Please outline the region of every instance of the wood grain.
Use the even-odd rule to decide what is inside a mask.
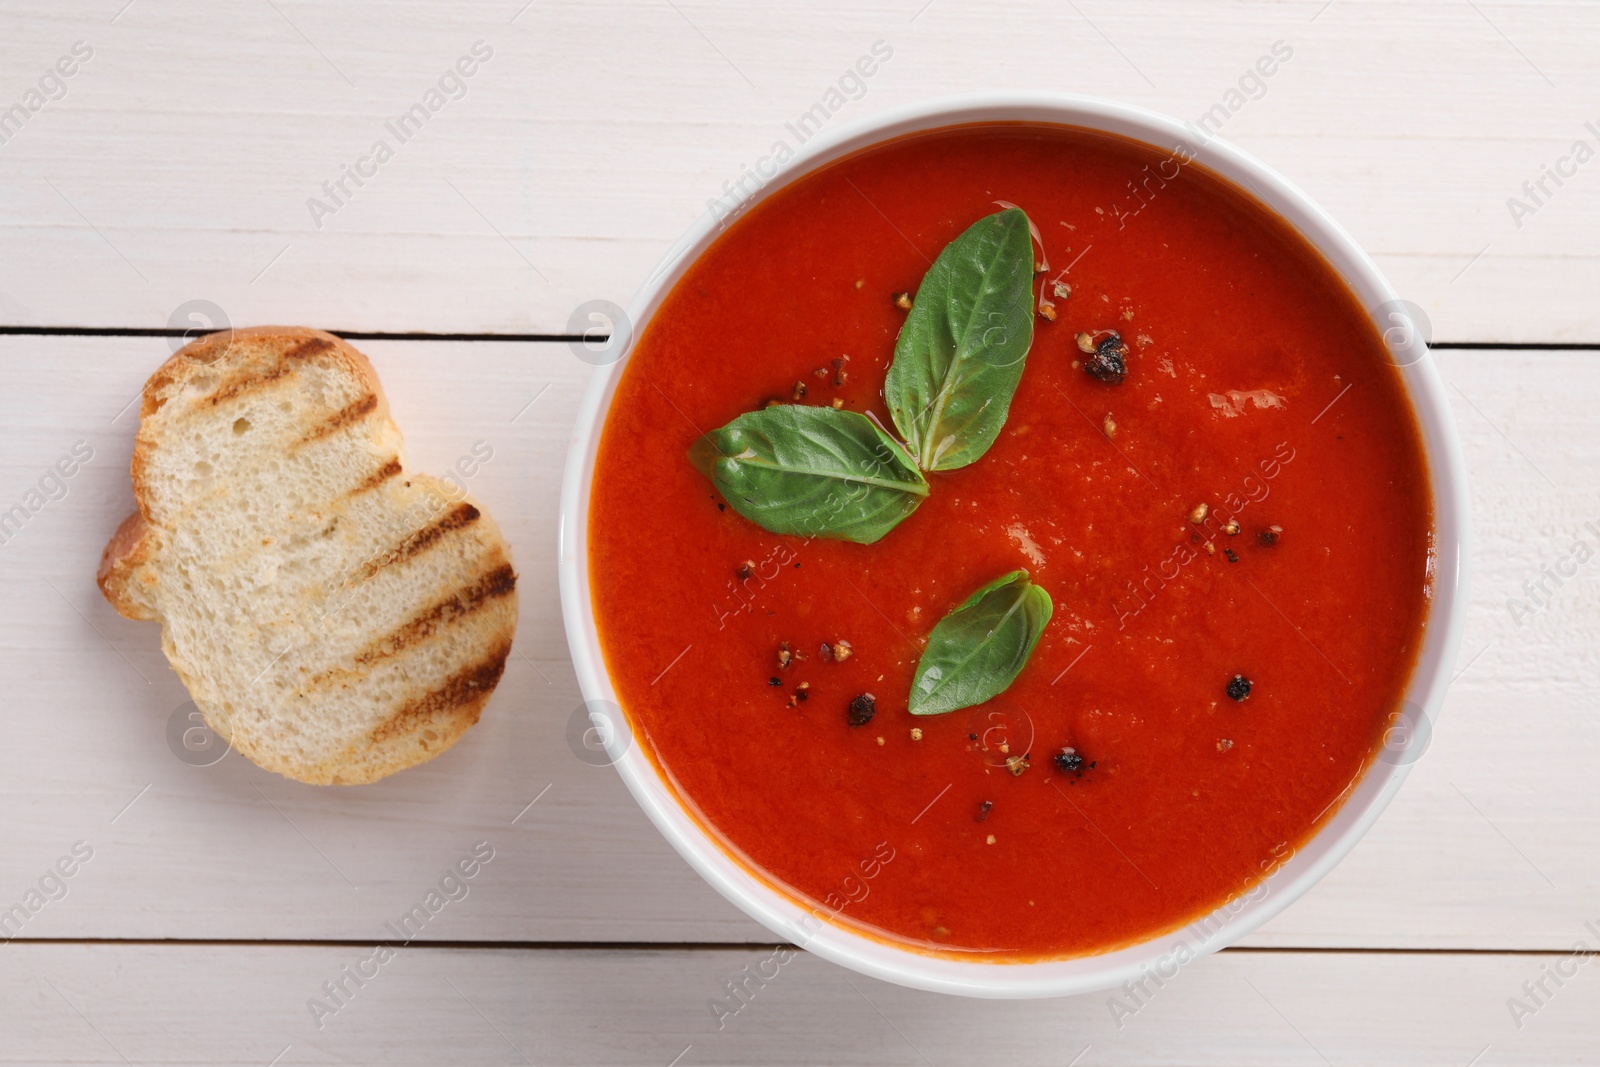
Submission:
[[[1216,129],[1301,185],[1350,230],[1402,292],[1432,316],[1435,337],[1461,341],[1600,342],[1600,259],[1590,238],[1600,221],[1600,163],[1588,163],[1557,185],[1543,175],[1581,139],[1600,149],[1600,73],[1589,55],[1600,9],[1580,3],[1465,4],[1444,0],[1191,4],[1176,0],[1055,5],[904,0],[783,6],[708,0],[573,5],[491,0],[444,5],[172,0],[63,6],[31,0],[0,14],[0,105],[17,101],[76,40],[95,54],[0,150],[0,324],[159,327],[187,300],[214,301],[235,323],[306,322],[350,330],[566,333],[576,305],[600,297],[623,304],[680,232],[751,165],[879,39],[894,55],[829,121],[829,128],[935,95],[989,89],[1049,90],[1110,96],[1195,121],[1217,104],[1237,106]],[[494,55],[404,143],[387,129],[480,39]],[[394,154],[336,205],[322,185],[338,179],[381,138]],[[1250,81],[1252,66],[1281,39],[1294,53],[1268,80]],[[311,197],[338,209],[314,219]],[[1514,218],[1513,195],[1532,211]]]
[[[652,830],[609,768],[588,767],[567,748],[566,727],[580,700],[566,656],[553,567],[562,454],[589,368],[563,344],[361,341],[375,362],[417,467],[441,472],[483,440],[495,454],[468,483],[506,530],[521,577],[522,617],[506,676],[479,726],[441,759],[369,788],[329,790],[294,785],[230,755],[209,768],[185,765],[167,747],[167,721],[187,698],[159,652],[157,627],[120,619],[100,598],[91,578],[101,545],[132,504],[126,470],[135,418],[125,407],[169,348],[164,339],[0,337],[0,511],[23,496],[76,440],[90,443],[95,458],[0,551],[0,663],[10,688],[0,709],[9,743],[0,750],[0,898],[16,898],[78,839],[97,849],[64,899],[31,919],[23,937],[366,939],[409,908],[456,858],[484,839],[497,850],[469,900],[425,936],[470,941],[761,941],[769,936],[710,891]],[[1571,943],[1600,896],[1599,822],[1589,769],[1600,757],[1593,689],[1600,685],[1600,569],[1586,564],[1518,625],[1505,603],[1582,538],[1599,548],[1600,448],[1588,428],[1600,396],[1600,374],[1588,353],[1447,351],[1437,356],[1454,401],[1474,489],[1475,570],[1462,670],[1431,746],[1393,807],[1349,858],[1316,889],[1248,942],[1263,947],[1558,949]]]

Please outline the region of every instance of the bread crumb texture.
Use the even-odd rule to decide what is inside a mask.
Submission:
[[[165,653],[210,726],[255,764],[293,779],[314,784],[366,784],[439,755],[475,723],[503,671],[517,623],[516,581],[507,546],[491,518],[456,486],[406,468],[401,439],[369,360],[338,337],[309,329],[264,327],[209,335],[182,349],[146,383],[131,470],[138,509],[115,533],[100,564],[99,585],[111,604],[128,618],[160,620]]]

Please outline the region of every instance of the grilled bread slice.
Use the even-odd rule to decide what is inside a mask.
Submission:
[[[372,367],[365,357],[337,337],[310,329],[265,327],[212,334],[181,349],[145,385],[131,472],[138,509],[107,545],[97,578],[104,595],[123,616],[162,622],[164,651],[210,726],[258,766],[316,785],[368,783],[439,755],[475,723],[504,669],[516,623],[515,577],[505,543],[489,516],[446,481],[406,470],[401,441]]]

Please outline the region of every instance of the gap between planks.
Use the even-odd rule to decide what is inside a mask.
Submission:
[[[450,342],[467,341],[522,342],[542,342],[557,343],[595,341],[593,336],[554,334],[389,332],[336,330],[324,331],[347,340],[412,340]],[[0,336],[79,336],[102,337],[186,337],[189,331],[170,328],[74,327],[48,326],[0,326]],[[220,331],[209,330],[194,335],[195,339]]]

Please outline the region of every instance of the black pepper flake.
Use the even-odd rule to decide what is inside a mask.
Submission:
[[[978,741],[978,735],[975,733],[968,733],[969,740],[974,741]]]
[[[1252,687],[1252,682],[1241,674],[1236,674],[1228,682],[1226,686],[1226,693],[1228,697],[1236,701],[1243,701],[1249,697]]]
[[[1053,757],[1053,764],[1064,773],[1071,773],[1080,772],[1083,767],[1083,758],[1071,748],[1067,748]]]
[[[1127,348],[1117,331],[1107,331],[1105,338],[1098,342],[1092,356],[1083,363],[1085,372],[1097,380],[1112,385],[1121,384],[1126,377],[1126,364]]]
[[[801,688],[797,689],[794,695],[798,702],[803,702],[809,699],[809,690],[803,686]]]
[[[719,512],[725,512],[726,508],[726,503],[718,501],[716,505],[718,508]]]
[[[1258,539],[1261,545],[1270,547],[1276,544],[1282,531],[1281,526],[1273,525],[1263,529],[1259,534]]]
[[[834,373],[832,384],[835,386],[843,386],[848,378],[848,372],[843,369],[848,356],[833,359],[831,363]]]
[[[777,687],[782,685],[781,679],[775,676],[769,678],[768,686]]]
[[[747,561],[736,568],[735,574],[740,581],[746,581],[750,579],[754,573],[755,565],[753,561]]]
[[[1225,548],[1224,551],[1226,557],[1230,563],[1236,563],[1239,561],[1239,557],[1229,548]]]
[[[870,722],[875,713],[875,697],[869,693],[863,693],[852,699],[848,707],[847,720],[851,727],[860,727]]]
[[[975,820],[980,823],[985,821],[991,812],[993,805],[992,801],[987,800],[980,802],[975,816]]]

